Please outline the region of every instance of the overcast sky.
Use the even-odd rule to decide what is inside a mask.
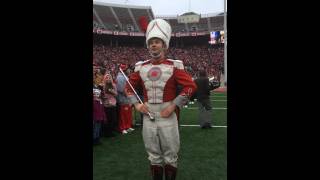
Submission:
[[[204,14],[222,12],[224,11],[224,0],[92,0],[98,2],[102,2],[118,4],[136,5],[147,6],[151,6],[151,7],[153,11],[154,15],[158,16],[161,15],[180,15],[187,12],[192,11],[199,14]]]

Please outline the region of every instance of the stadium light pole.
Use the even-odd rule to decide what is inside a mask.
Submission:
[[[228,84],[227,83],[227,19],[226,8],[227,0],[224,0],[224,85]]]

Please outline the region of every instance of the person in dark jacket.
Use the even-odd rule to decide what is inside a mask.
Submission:
[[[212,115],[212,109],[210,101],[210,86],[209,79],[205,70],[201,70],[199,73],[199,78],[196,79],[195,82],[198,88],[196,92],[196,97],[198,101],[199,113],[199,121],[200,127],[204,129],[206,128],[210,128],[212,127],[211,123]]]

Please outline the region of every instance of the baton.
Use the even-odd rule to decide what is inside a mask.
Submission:
[[[141,104],[144,104],[135,90],[129,81],[127,77],[121,69],[120,67],[119,69],[120,71],[125,78],[127,82],[131,88],[134,92],[138,99]],[[147,113],[149,116],[151,121],[155,120],[154,119],[154,117],[151,117],[153,116],[149,113],[151,112],[147,112]]]

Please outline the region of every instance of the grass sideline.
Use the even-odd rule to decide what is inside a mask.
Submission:
[[[179,155],[177,180],[227,180],[227,128],[215,128],[203,130],[198,127],[180,127],[180,137],[181,143]],[[119,135],[115,137],[102,139],[103,145],[93,147],[93,180],[151,180],[149,164],[142,140],[141,126],[137,126],[134,131],[126,135]],[[181,111],[181,124],[190,124],[199,125],[197,120],[198,112],[196,109],[191,110],[184,107]],[[227,110],[213,110],[213,115],[212,119],[214,125],[223,126],[227,126]],[[210,99],[226,99],[226,93],[218,93],[214,92]],[[213,107],[227,107],[227,101],[212,102]],[[187,106],[190,107],[197,107],[196,103]]]

